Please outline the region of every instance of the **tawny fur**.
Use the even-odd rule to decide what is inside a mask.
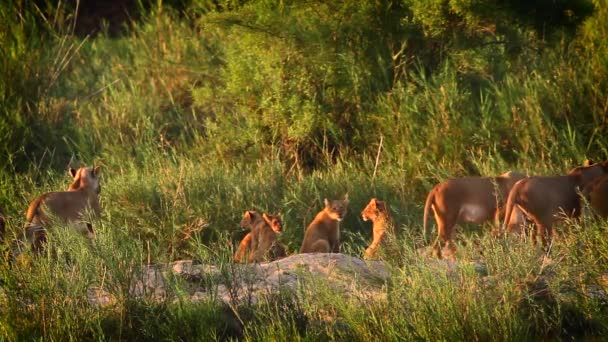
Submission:
[[[84,212],[90,209],[95,217],[99,217],[101,212],[99,197],[100,188],[99,179],[99,167],[94,168],[88,167],[70,171],[75,179],[70,186],[68,191],[58,192],[51,192],[38,196],[29,206],[27,210],[26,217],[25,234],[27,239],[39,250],[41,244],[45,239],[44,229],[48,229],[53,218],[57,219],[61,222],[69,224],[77,230],[90,237],[94,234],[89,223],[83,221]]]
[[[348,203],[348,195],[342,200],[324,200],[325,208],[317,214],[315,218],[309,225],[306,230],[300,251],[300,253],[331,253],[340,253],[340,223],[346,215]]]
[[[387,245],[387,241],[394,237],[393,224],[386,205],[384,201],[380,201],[375,198],[372,198],[361,214],[363,220],[366,221],[371,220],[373,223],[373,239],[369,247],[364,251],[364,259],[376,259],[378,255],[379,248],[383,248]]]
[[[241,241],[237,250],[234,255],[233,260],[234,262],[239,263],[245,262],[249,260],[250,256],[250,249],[252,237],[253,236],[251,232],[250,232],[245,235]]]
[[[608,173],[608,161],[591,165],[578,167],[571,170],[564,176],[537,176],[524,179],[515,184],[509,194],[506,205],[506,216],[518,207],[523,212],[536,224],[536,230],[533,230],[531,235],[532,243],[536,245],[536,234],[540,235],[544,246],[547,246],[552,238],[554,224],[564,219],[564,217],[577,218],[581,213],[581,202],[578,192],[597,178]],[[506,218],[502,230],[508,230]]]
[[[518,181],[526,177],[523,173],[507,172],[497,177],[471,177],[452,179],[438,184],[429,192],[425,203],[423,221],[423,231],[426,236],[427,219],[431,208],[433,209],[438,233],[433,245],[433,251],[436,256],[441,257],[441,250],[447,247],[453,251],[455,248],[452,242],[454,235],[454,228],[457,222],[465,222],[481,224],[494,219],[497,226],[499,225],[499,217],[503,211],[503,204],[512,186]],[[524,224],[523,217],[515,212],[508,218],[512,225]]]
[[[83,168],[75,169],[70,167],[68,170],[69,175],[73,178],[73,182],[69,186],[67,191],[75,191],[82,188],[88,187],[92,187],[91,180],[89,176],[91,172],[98,172],[94,169],[99,169],[99,167],[95,168],[88,168]],[[97,180],[97,186],[100,192],[101,187]]]
[[[241,221],[241,227],[246,228],[250,228],[251,232],[246,235],[242,240],[236,253],[233,258],[235,262],[258,262],[275,260],[286,255],[284,248],[277,239],[276,234],[281,233],[283,225],[279,215],[261,214],[254,210],[245,212]]]
[[[583,192],[586,198],[594,212],[596,214],[603,218],[608,218],[608,174],[603,176],[599,177],[588,185],[585,188]]]

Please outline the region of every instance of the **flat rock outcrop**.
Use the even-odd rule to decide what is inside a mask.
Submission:
[[[129,295],[138,298],[152,298],[160,300],[168,298],[172,284],[179,283],[181,289],[186,289],[188,295],[192,301],[217,300],[233,305],[242,303],[255,304],[264,296],[281,291],[296,291],[324,284],[345,294],[359,297],[363,299],[380,299],[386,297],[385,284],[390,275],[386,264],[380,261],[366,261],[344,254],[305,253],[290,256],[273,262],[254,264],[226,264],[221,266],[197,264],[189,260],[178,261],[167,264],[145,266],[130,286]],[[116,295],[111,293],[106,286],[89,288],[89,303],[98,306],[110,305],[116,302]]]

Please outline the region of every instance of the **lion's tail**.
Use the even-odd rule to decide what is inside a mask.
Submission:
[[[428,216],[430,212],[431,207],[433,203],[434,202],[436,189],[434,187],[429,193],[427,196],[425,203],[423,217],[423,239],[427,240],[426,239],[427,231],[427,226]]]
[[[517,182],[516,182],[509,192],[505,206],[504,221],[503,220],[502,231],[506,232],[513,210],[513,208],[516,204],[518,194],[519,190],[526,179],[523,179]]]
[[[34,200],[30,205],[27,210],[26,217],[26,225],[29,225],[38,214],[40,214],[40,209],[41,203],[44,198],[44,196],[40,196]]]

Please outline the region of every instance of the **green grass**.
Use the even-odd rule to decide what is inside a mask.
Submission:
[[[7,340],[215,340],[240,336],[246,340],[523,340],[596,337],[608,333],[606,298],[592,294],[608,291],[606,223],[585,216],[581,222],[568,222],[558,229],[560,237],[548,254],[515,237],[494,238],[490,226],[459,225],[457,239],[459,263],[455,270],[421,256],[416,250],[431,243],[422,234],[423,203],[428,191],[438,182],[451,177],[501,174],[508,170],[537,174],[563,174],[587,158],[602,160],[608,155],[605,90],[608,79],[606,26],[608,14],[605,4],[598,0],[590,17],[580,13],[575,31],[548,26],[546,37],[527,24],[523,13],[507,12],[491,17],[469,2],[450,2],[452,13],[414,1],[325,4],[271,1],[225,2],[215,6],[199,1],[184,2],[184,6],[198,12],[179,13],[167,4],[154,4],[120,36],[104,32],[92,37],[72,34],[70,8],[43,7],[44,18],[34,7],[0,8],[0,19],[9,24],[1,28],[0,109],[0,204],[7,216],[4,252],[22,229],[26,207],[40,193],[66,189],[70,182],[65,170],[68,163],[102,165],[102,217],[94,222],[98,238],[89,242],[57,226],[45,254],[35,258],[26,253],[16,266],[1,262],[0,335]],[[281,211],[285,227],[281,239],[292,253],[298,252],[306,226],[323,206],[323,198],[340,198],[349,193],[350,207],[342,228],[343,252],[359,256],[371,240],[371,224],[360,219],[360,212],[372,196],[387,201],[395,222],[398,247],[386,259],[391,271],[385,287],[386,300],[374,302],[343,296],[326,283],[314,282],[296,293],[279,293],[258,304],[239,302],[227,307],[212,301],[190,303],[182,279],[171,279],[168,293],[161,301],[148,294],[135,298],[128,294],[145,264],[190,259],[220,267],[223,277],[200,280],[207,288],[234,283],[235,269],[230,261],[243,212],[253,208],[272,213]],[[117,301],[113,306],[98,308],[87,304],[88,288],[103,285]],[[474,263],[484,264],[484,276],[475,271]]]
[[[346,184],[337,180],[357,171],[346,166],[327,173],[307,176],[300,181],[287,179],[277,192],[265,192],[260,188],[272,188],[279,179],[268,176],[275,164],[259,165],[257,169],[221,168],[194,164],[156,171],[126,170],[122,176],[106,168],[103,175],[104,218],[95,223],[98,238],[92,243],[79,236],[60,234],[53,236],[50,249],[56,251],[18,267],[2,266],[4,297],[2,326],[11,340],[37,336],[54,339],[125,338],[131,339],[164,338],[178,339],[193,335],[203,340],[231,334],[232,311],[222,320],[216,320],[218,312],[226,312],[218,303],[189,304],[186,297],[181,297],[183,282],[172,284],[166,298],[159,302],[152,297],[133,298],[128,292],[144,264],[189,258],[226,268],[226,279],[206,279],[210,287],[230,280],[231,231],[236,233],[243,208],[256,207],[269,210],[284,209],[285,230],[282,239],[293,253],[299,248],[304,225],[321,206],[320,194],[349,192],[352,207],[343,226],[344,252],[359,256],[371,239],[371,227],[358,218],[358,209],[363,208],[368,198],[379,194],[350,176]],[[275,302],[252,305],[242,301],[236,307],[245,323],[244,336],[252,340],[281,339],[293,335],[302,340],[346,339],[365,340],[377,335],[387,340],[406,339],[442,339],[515,340],[602,334],[608,328],[604,299],[588,297],[590,287],[608,290],[604,265],[608,249],[602,242],[606,222],[571,223],[551,251],[549,266],[542,266],[545,256],[542,250],[516,238],[493,238],[489,228],[460,227],[457,235],[459,266],[450,272],[443,263],[421,257],[415,249],[423,245],[421,233],[421,201],[399,203],[399,196],[388,192],[384,196],[391,204],[398,227],[400,249],[386,262],[393,266],[386,289],[387,301],[363,303],[340,295],[319,280],[307,286],[301,294],[278,296]],[[118,300],[114,306],[101,309],[87,305],[87,288],[101,284]],[[182,240],[183,232],[201,222],[205,222],[200,234],[190,240]],[[488,275],[479,276],[471,261],[484,263]],[[381,176],[376,180],[378,189],[389,188],[392,182]],[[535,296],[536,285],[551,294]],[[9,226],[17,231],[19,220],[11,218]],[[157,181],[150,185],[140,179],[146,175]],[[185,176],[169,177],[162,174],[179,174],[181,168]],[[181,179],[184,194],[176,190]],[[212,229],[217,232],[207,236],[205,229]],[[329,313],[330,320],[319,312]],[[191,192],[187,185],[197,189]]]

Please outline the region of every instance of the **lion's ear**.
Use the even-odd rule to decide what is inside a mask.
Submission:
[[[77,170],[73,168],[69,168],[68,171],[71,177],[74,178],[76,177],[77,171]]]
[[[327,207],[331,206],[330,205],[330,203],[328,199],[326,197],[324,200],[324,205]]]
[[[592,165],[593,164],[594,164],[592,160],[588,159],[586,159],[583,164],[584,167],[587,167]]]
[[[382,211],[386,210],[386,206],[384,201],[376,201],[376,208],[379,210],[384,210]]]
[[[264,219],[265,220],[269,222],[271,221],[271,217],[265,213],[263,213],[262,216]]]

